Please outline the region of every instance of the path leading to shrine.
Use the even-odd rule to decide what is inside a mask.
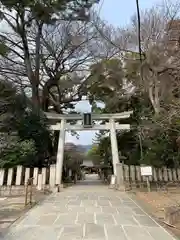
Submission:
[[[59,240],[139,240],[171,240],[175,239],[153,220],[141,209],[136,204],[133,200],[129,198],[127,194],[109,189],[98,181],[96,175],[89,175],[85,181],[81,182],[77,185],[66,189],[59,193],[55,193],[51,195],[44,201],[29,211],[23,218],[19,220],[11,227],[6,235],[1,239],[6,240]]]

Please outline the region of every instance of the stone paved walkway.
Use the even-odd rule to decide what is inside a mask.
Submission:
[[[75,240],[161,240],[173,240],[173,237],[171,236],[162,228],[148,216],[124,193],[117,192],[106,187],[108,186],[92,184],[87,180],[80,185],[69,188],[60,193],[53,194],[42,203],[29,211],[24,217],[10,228],[8,233],[2,240]]]

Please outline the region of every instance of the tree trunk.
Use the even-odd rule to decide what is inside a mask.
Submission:
[[[38,111],[40,108],[40,99],[39,92],[40,74],[40,47],[42,31],[43,24],[42,21],[39,25],[38,23],[38,31],[36,37],[36,43],[35,60],[35,71],[32,75],[32,67],[30,62],[30,66],[31,74],[28,74],[31,76],[32,92],[32,101],[35,106],[35,107]],[[30,61],[30,57],[29,55],[29,59]]]
[[[32,102],[36,110],[37,108],[39,111],[40,107],[39,94],[39,92],[38,85],[32,85]]]
[[[149,89],[149,98],[155,113],[155,115],[159,115],[160,111],[159,99],[158,99],[156,95],[156,100],[154,95],[153,92],[153,86],[150,86]]]
[[[54,109],[57,113],[62,114],[62,111],[59,100],[58,101],[52,93],[50,93],[50,89],[54,86],[58,86],[57,85],[54,78],[50,79],[46,82],[46,83],[43,88],[42,97],[41,106],[43,110],[43,111],[48,112],[48,108],[50,104],[54,107]],[[50,96],[52,101],[50,103]]]
[[[43,111],[48,112],[49,102],[49,90],[47,84],[45,84],[43,90],[42,95],[42,99],[41,104]]]

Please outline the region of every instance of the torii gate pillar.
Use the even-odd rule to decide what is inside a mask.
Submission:
[[[61,119],[61,124],[59,137],[58,146],[57,154],[56,169],[56,175],[55,179],[56,179],[55,183],[56,185],[60,185],[61,183],[62,177],[63,165],[64,151],[65,135],[65,123],[66,123],[65,119]]]
[[[112,159],[113,165],[114,175],[117,176],[117,165],[119,162],[119,157],[118,148],[117,141],[116,132],[116,128],[114,119],[110,119],[110,133],[111,143]]]

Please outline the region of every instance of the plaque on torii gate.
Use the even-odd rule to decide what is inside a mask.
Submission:
[[[50,121],[56,121],[56,124],[53,124],[49,126],[52,131],[56,130],[60,131],[59,138],[57,155],[56,170],[56,185],[60,185],[61,183],[63,163],[64,153],[65,135],[65,131],[72,130],[78,131],[89,130],[110,130],[111,146],[114,175],[115,175],[116,177],[117,173],[116,165],[121,162],[119,160],[119,155],[116,134],[116,130],[130,130],[130,124],[121,124],[114,122],[117,120],[129,118],[133,111],[129,111],[127,112],[111,114],[97,114],[93,113],[75,114],[63,114],[49,113],[45,113],[47,117]],[[83,120],[83,124],[78,124],[78,123],[73,125],[69,123],[67,123],[67,121],[71,121],[73,120]],[[109,121],[103,124],[92,124],[93,119],[94,120],[107,120]]]
[[[83,124],[84,128],[91,128],[92,126],[92,114],[90,113],[84,113],[83,116]]]

